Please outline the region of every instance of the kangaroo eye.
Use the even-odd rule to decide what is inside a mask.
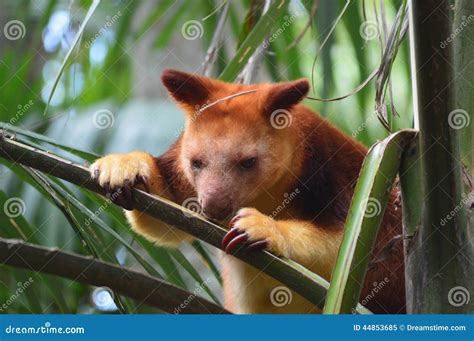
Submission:
[[[202,160],[197,159],[193,159],[191,162],[191,166],[194,170],[198,170],[202,168],[203,164]]]
[[[254,156],[253,158],[243,159],[245,160],[240,161],[239,165],[241,169],[248,170],[252,169],[255,165],[257,160]]]

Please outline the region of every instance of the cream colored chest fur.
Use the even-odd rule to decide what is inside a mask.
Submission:
[[[294,314],[319,313],[320,310],[301,296],[262,272],[231,256],[222,254],[223,275],[224,283],[224,304],[226,308],[235,313],[242,314],[263,314],[267,313],[274,314]]]

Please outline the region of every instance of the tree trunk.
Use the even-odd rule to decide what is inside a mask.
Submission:
[[[469,236],[465,204],[462,187],[459,139],[459,131],[455,125],[454,115],[458,114],[455,102],[455,84],[461,75],[453,72],[453,46],[448,39],[452,33],[450,1],[431,0],[411,1],[410,12],[410,34],[412,69],[412,77],[414,84],[414,101],[415,123],[419,128],[419,175],[406,168],[401,171],[404,204],[408,206],[405,213],[405,224],[406,239],[407,312],[412,313],[465,313],[473,311],[473,260],[472,245]],[[415,188],[409,188],[407,184],[414,183],[413,178],[421,177],[422,182]],[[411,194],[422,202],[409,201]],[[417,158],[411,160],[416,166]],[[418,189],[420,193],[413,193]]]
[[[454,41],[454,66],[457,74],[463,75],[456,81],[456,106],[462,110],[459,113],[461,127],[460,132],[461,136],[461,159],[465,167],[464,178],[464,196],[468,198],[466,205],[467,209],[469,229],[472,241],[474,238],[474,194],[473,190],[474,172],[474,158],[473,139],[474,121],[473,117],[474,111],[474,77],[474,1],[468,0],[457,0],[456,3],[454,19],[454,31],[458,30],[459,34]]]
[[[456,92],[456,107],[463,110],[465,112],[464,116],[457,116],[462,119],[459,124],[462,124],[460,131],[461,135],[461,157],[472,179],[474,169],[473,158],[473,143],[472,136],[474,128],[473,116],[474,110],[474,81],[474,1],[470,0],[457,0],[456,3],[454,17],[454,32],[459,32],[456,36],[453,42],[454,50],[454,65],[456,74],[458,75],[455,86]],[[468,189],[472,190],[472,186]]]

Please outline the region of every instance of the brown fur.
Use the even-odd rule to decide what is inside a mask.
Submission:
[[[243,218],[237,221],[237,226],[248,233],[250,240],[267,239],[270,251],[293,259],[329,280],[342,236],[342,231],[358,175],[367,149],[358,142],[342,133],[318,115],[299,103],[308,92],[309,86],[306,80],[275,84],[242,85],[225,83],[168,69],[161,78],[172,96],[187,114],[187,124],[184,133],[166,153],[155,159],[142,152],[107,156],[97,161],[91,168],[91,172],[100,171],[99,182],[119,185],[128,177],[141,174],[149,178],[152,192],[181,204],[188,198],[197,196],[207,215],[226,221],[238,211]],[[379,313],[404,313],[403,257],[401,240],[391,243],[394,237],[401,234],[401,218],[393,194],[386,211],[373,256],[378,260],[370,266],[361,296],[369,309]],[[223,255],[224,298],[226,308],[238,313],[308,313],[317,312],[313,305],[294,292],[290,303],[282,307],[272,305],[270,297],[272,290],[282,284],[229,255]],[[137,211],[130,211],[127,215],[134,230],[167,246],[190,240],[189,236]],[[283,110],[291,115],[291,125],[283,129],[277,129],[269,123],[275,110]],[[219,99],[252,88],[257,92],[223,101],[200,112],[200,108]],[[258,164],[250,171],[243,171],[238,166],[241,161],[255,156]],[[299,193],[275,214],[276,210],[290,193]],[[202,162],[204,168],[197,170],[190,167],[194,159]],[[393,244],[391,249],[383,248]]]

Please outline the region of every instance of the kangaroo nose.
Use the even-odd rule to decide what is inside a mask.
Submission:
[[[233,210],[231,205],[230,200],[226,200],[222,198],[216,197],[210,200],[203,200],[203,214],[209,218],[215,220],[222,221],[229,217]]]

